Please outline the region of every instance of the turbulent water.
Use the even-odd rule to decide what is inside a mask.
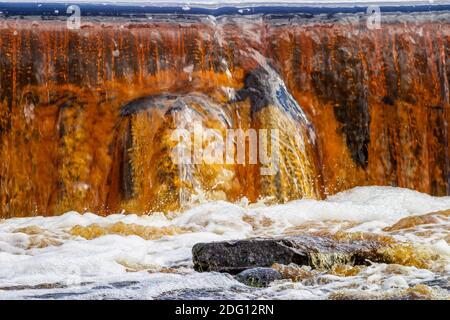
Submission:
[[[309,14],[279,14],[225,15],[185,14],[177,16],[158,14],[112,17],[85,14],[78,29],[69,28],[64,14],[36,15],[41,9],[30,9],[27,16],[15,19],[17,12],[8,7],[0,13],[0,217],[0,278],[0,299],[201,299],[206,298],[249,299],[450,299],[450,165],[449,158],[450,14],[447,8],[414,12],[383,12],[381,28],[369,28],[366,13],[315,11]],[[191,251],[195,243],[237,239],[305,234],[349,241],[376,241],[389,264],[369,262],[365,267],[336,264],[325,270],[293,265],[272,265],[284,276],[265,289],[246,286],[227,273],[194,272]],[[198,123],[219,137],[233,130],[275,130],[277,139],[270,139],[271,155],[279,144],[276,162],[239,161],[238,145],[246,149],[245,139],[230,139],[233,149],[225,154],[236,161],[216,162],[197,161],[194,147],[192,163],[173,163],[174,130],[194,131],[193,145],[221,150],[213,136],[196,141],[195,128]],[[262,171],[268,163],[277,170],[272,174]]]
[[[20,19],[11,15],[0,16],[0,178],[0,218],[36,215],[59,215],[70,210],[88,210],[102,215],[117,212],[136,213],[177,210],[199,189],[211,200],[235,201],[244,196],[251,202],[271,195],[277,203],[303,198],[319,199],[356,186],[384,185],[408,188],[438,196],[450,195],[449,131],[450,53],[450,13],[446,10],[426,12],[383,12],[381,29],[368,28],[366,14],[258,14],[249,16],[153,15],[146,17],[83,17],[80,29],[69,30],[64,14],[49,19],[31,15]],[[279,175],[260,175],[261,164],[198,164],[182,168],[174,166],[169,156],[172,146],[169,136],[178,127],[189,129],[193,121],[201,121],[205,128],[223,132],[229,129],[279,130],[280,144]]]
[[[166,214],[134,215],[115,214],[105,217],[89,213],[68,212],[60,216],[46,217],[12,218],[0,221],[0,299],[42,298],[69,299],[102,299],[106,298],[135,299],[219,298],[238,299],[376,299],[380,298],[411,299],[449,298],[450,256],[450,216],[444,213],[428,214],[450,208],[450,197],[434,197],[407,189],[388,187],[358,187],[321,200],[299,200],[280,205],[250,204],[244,199],[238,203],[219,201],[200,204],[182,212]],[[373,263],[368,266],[354,267],[337,266],[331,270],[312,270],[308,267],[285,269],[291,279],[273,282],[268,288],[251,288],[240,283],[228,274],[195,272],[192,267],[191,247],[197,242],[303,233],[326,234],[350,234],[363,237],[368,234],[392,238],[399,243],[410,243],[416,251],[408,257],[408,252],[396,252],[398,264],[385,264]]]

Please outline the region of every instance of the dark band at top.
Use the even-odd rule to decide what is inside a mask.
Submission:
[[[216,16],[233,15],[276,14],[307,14],[311,15],[324,14],[349,13],[365,13],[372,3],[355,5],[345,4],[340,5],[336,4],[300,5],[271,5],[263,6],[259,5],[244,7],[246,6],[239,7],[230,5],[226,5],[218,7],[201,7],[195,6],[187,8],[179,5],[148,5],[141,3],[131,4],[118,4],[110,3],[100,4],[78,3],[75,1],[72,3],[18,3],[6,2],[0,3],[0,16],[42,16],[49,17],[68,16],[67,8],[72,5],[77,5],[80,7],[82,16],[105,16],[128,17],[137,17],[151,14],[208,15]],[[379,5],[382,12],[407,12],[446,11],[450,10],[450,4],[406,4],[385,4]]]

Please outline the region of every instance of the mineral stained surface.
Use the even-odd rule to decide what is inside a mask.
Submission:
[[[196,197],[234,201],[247,197],[251,202],[268,196],[278,203],[300,198],[319,198],[359,185],[386,185],[410,188],[435,195],[449,195],[449,144],[450,28],[448,12],[385,15],[380,29],[368,28],[365,18],[357,14],[336,16],[268,15],[241,17],[186,16],[169,19],[164,16],[131,19],[90,17],[83,19],[80,29],[68,29],[65,19],[0,18],[0,218],[36,215],[56,215],[71,210],[96,212],[100,214],[176,210]],[[176,165],[169,156],[175,144],[170,138],[174,129],[191,129],[195,122],[224,134],[230,129],[278,129],[280,146],[279,171],[274,175],[261,175],[261,162],[241,164],[228,163]]]

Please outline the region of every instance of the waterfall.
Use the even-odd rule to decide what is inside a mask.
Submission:
[[[133,21],[86,18],[81,29],[68,29],[64,19],[2,19],[0,30],[0,217],[60,214],[68,210],[89,210],[105,214],[123,210],[127,212],[172,211],[199,201],[224,199],[229,201],[269,199],[276,203],[302,198],[320,198],[359,185],[383,185],[405,187],[436,195],[447,195],[450,189],[448,175],[449,39],[448,11],[416,13],[415,20],[405,13],[385,13],[382,30],[365,28],[359,20],[344,14],[338,17],[292,15],[288,17],[274,15],[214,18],[202,16],[175,22],[157,14],[150,19],[137,18]],[[171,162],[171,150],[177,144],[170,139],[174,129],[190,129],[196,122],[201,123],[211,141],[222,151],[228,144],[235,146],[234,154],[223,154],[223,162],[183,164],[179,167]],[[244,132],[245,164],[226,162],[232,158],[237,162],[239,135]],[[251,139],[256,134],[256,163],[251,162]],[[223,146],[213,137],[217,133],[223,138]],[[209,143],[202,141],[204,151],[210,152]],[[226,140],[228,130],[235,136]]]

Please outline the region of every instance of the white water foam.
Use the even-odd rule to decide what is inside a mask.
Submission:
[[[236,204],[220,201],[200,204],[184,212],[167,215],[159,213],[144,216],[116,214],[104,217],[89,213],[82,214],[71,212],[55,217],[14,218],[0,221],[0,298],[46,297],[55,298],[93,298],[103,296],[129,298],[156,298],[174,291],[188,294],[186,290],[206,290],[205,296],[215,291],[243,298],[323,298],[333,291],[360,282],[363,288],[369,277],[373,280],[366,290],[389,289],[413,285],[419,281],[433,280],[433,272],[412,267],[403,267],[404,274],[392,279],[378,274],[387,265],[375,264],[354,277],[322,276],[337,278],[320,284],[309,285],[287,282],[276,283],[267,289],[248,289],[228,275],[212,273],[199,274],[192,270],[191,249],[194,243],[244,238],[261,235],[272,236],[281,234],[290,228],[315,223],[309,231],[314,231],[318,224],[340,226],[336,222],[352,222],[353,226],[346,231],[367,231],[383,234],[382,229],[393,224],[402,218],[450,208],[450,197],[434,197],[407,189],[387,187],[358,187],[330,197],[325,201],[309,200],[299,200],[280,205],[266,206],[262,204]],[[73,226],[87,226],[94,224],[106,227],[118,222],[157,227],[180,227],[190,229],[188,233],[166,236],[156,240],[146,240],[136,235],[125,236],[114,234],[109,234],[90,240],[69,234]],[[395,235],[398,239],[427,244],[436,253],[450,261],[450,248],[445,239],[449,234],[449,221],[433,226],[437,230],[427,237],[399,233]],[[38,236],[56,240],[59,245],[48,245],[41,248],[29,246],[33,236],[16,230],[28,227],[37,227],[43,230]],[[162,267],[181,268],[173,273],[160,273]],[[136,272],[129,272],[127,265],[146,266]],[[130,285],[114,287],[111,283],[130,280]],[[83,283],[81,292],[75,290],[71,285],[76,282]],[[65,285],[59,288],[55,284],[68,284],[69,290]],[[450,269],[448,263],[446,269],[447,277]],[[43,288],[43,284],[50,284],[49,288]]]

